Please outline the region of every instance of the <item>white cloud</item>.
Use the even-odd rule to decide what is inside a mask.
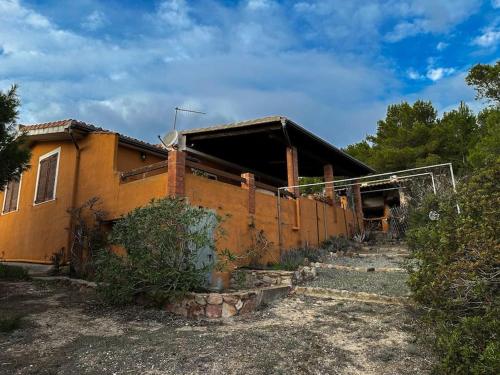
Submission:
[[[408,77],[413,80],[419,80],[425,78],[424,76],[423,76],[417,71],[413,69],[409,69],[407,72]]]
[[[85,34],[65,29],[41,15],[15,1],[0,0],[0,39],[3,52],[0,64],[0,89],[19,82],[22,101],[21,122],[47,121],[62,118],[77,118],[151,141],[170,127],[173,107],[184,104],[207,112],[206,116],[181,117],[180,128],[239,120],[273,114],[282,114],[290,117],[340,146],[356,141],[376,127],[376,120],[384,116],[387,104],[400,101],[401,84],[396,77],[396,69],[392,63],[371,53],[381,41],[380,27],[393,13],[410,18],[426,13],[418,12],[406,1],[406,8],[397,1],[366,3],[362,1],[299,3],[291,11],[278,3],[253,0],[231,8],[210,2],[199,2],[196,7],[183,0],[162,1],[151,15],[141,15],[150,28],[133,37],[115,38],[100,38],[95,33]],[[430,69],[436,65],[429,65],[429,72],[407,71],[408,78],[425,80],[427,75],[440,84],[454,77],[451,68]],[[326,41],[321,49],[308,46],[317,39]],[[103,22],[110,22],[113,16],[106,12],[106,16]],[[301,33],[293,29],[300,22]],[[443,107],[452,102],[442,99]],[[361,52],[351,53],[357,47]]]
[[[252,11],[259,10],[264,10],[268,9],[274,5],[273,1],[267,0],[248,0],[247,4],[247,8]]]
[[[500,0],[491,0],[492,7],[496,9],[496,8],[500,8]]]
[[[440,42],[436,45],[436,49],[439,51],[441,51],[447,48],[449,44],[444,42]]]
[[[426,76],[429,79],[433,81],[437,81],[441,79],[446,76],[448,76],[454,73],[456,69],[450,68],[445,68],[439,67],[441,68],[432,68],[428,69]]]
[[[93,31],[98,29],[102,27],[106,24],[107,21],[105,16],[103,12],[96,10],[93,11],[93,12],[88,15],[82,23],[82,27],[89,30]]]
[[[185,1],[186,0],[166,0],[161,2],[158,8],[158,12],[157,13],[161,21],[165,24],[172,27],[179,28],[187,28],[192,26],[192,21],[189,15],[189,9]]]
[[[484,30],[483,34],[473,39],[472,43],[475,45],[482,47],[493,47],[497,45],[500,40],[500,30],[498,30],[493,28],[489,28],[485,30]]]
[[[393,29],[384,36],[388,42],[397,42],[406,38],[425,33],[433,33],[435,34],[446,33],[465,20],[480,9],[481,0],[457,0],[453,1],[443,0],[408,0],[397,2],[389,2],[388,6],[397,22]]]

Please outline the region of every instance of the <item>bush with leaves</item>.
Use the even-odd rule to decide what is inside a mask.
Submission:
[[[96,262],[96,274],[99,285],[98,291],[108,303],[117,304],[131,303],[136,296],[144,295],[160,303],[164,301],[179,298],[188,292],[200,289],[205,285],[207,274],[215,263],[200,264],[198,256],[200,249],[214,246],[214,232],[220,219],[211,211],[191,206],[185,200],[174,198],[165,198],[154,200],[147,206],[135,209],[115,224],[110,237],[111,243],[126,249],[126,254],[122,256],[108,249],[100,252]]]
[[[410,229],[407,238],[417,265],[410,273],[409,283],[416,301],[426,309],[428,321],[436,327],[436,348],[441,359],[436,368],[436,373],[463,374],[500,374],[500,294],[500,247],[499,243],[500,223],[498,219],[500,215],[500,166],[495,163],[488,167],[478,170],[460,183],[457,194],[453,194],[428,197],[421,207],[411,214]],[[435,221],[429,219],[430,210],[439,212],[439,219]],[[457,213],[457,202],[462,213]]]
[[[274,266],[275,268],[287,270],[291,271],[296,270],[305,263],[306,257],[309,262],[319,262],[327,255],[327,251],[321,248],[307,247],[297,248],[288,250],[283,252],[280,257],[280,263]]]

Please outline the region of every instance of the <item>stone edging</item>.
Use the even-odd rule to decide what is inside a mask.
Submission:
[[[408,297],[399,297],[385,296],[372,293],[360,292],[355,292],[344,290],[324,288],[308,287],[294,287],[294,294],[316,297],[330,298],[337,299],[357,301],[380,303],[386,304],[403,305],[408,304],[410,301]]]
[[[168,312],[188,318],[226,318],[238,315],[244,315],[256,310],[262,305],[287,296],[290,291],[290,286],[275,286],[251,290],[247,290],[223,293],[190,293],[181,300],[177,302],[165,304],[165,308]]]
[[[371,267],[353,267],[340,265],[336,265],[327,263],[314,263],[315,267],[323,269],[331,269],[351,271],[370,272],[406,272],[404,269],[396,267],[383,267],[379,268]]]
[[[90,281],[79,279],[71,278],[67,276],[38,276],[34,277],[30,277],[34,280],[47,281],[63,281],[71,284],[78,287],[82,287],[91,288],[95,289],[97,287],[97,283]]]

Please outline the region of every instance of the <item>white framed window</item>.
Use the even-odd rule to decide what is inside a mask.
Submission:
[[[38,168],[34,200],[34,205],[54,200],[56,198],[57,182],[60,154],[61,149],[60,147],[44,155],[40,156],[38,164]]]
[[[12,212],[16,212],[19,208],[19,204],[20,192],[22,180],[22,174],[19,178],[15,178],[9,181],[6,185],[4,191],[4,196],[2,208],[2,215]]]

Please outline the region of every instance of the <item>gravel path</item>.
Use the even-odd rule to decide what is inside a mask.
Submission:
[[[361,267],[366,268],[370,267],[377,268],[399,268],[403,267],[404,260],[400,258],[401,259],[394,259],[381,255],[374,257],[349,257],[345,256],[339,257],[334,257],[330,259],[327,263],[338,265],[353,267]]]
[[[407,274],[402,272],[372,272],[350,271],[330,269],[318,269],[318,276],[315,280],[307,282],[304,286],[312,287],[331,288],[351,291],[372,293],[390,296],[404,296],[408,295],[409,291],[406,284]]]
[[[407,307],[301,297],[288,298],[253,314],[220,321],[190,321],[175,317],[161,310],[145,310],[139,307],[107,308],[96,304],[91,293],[82,293],[56,283],[0,283],[0,316],[23,314],[22,327],[10,333],[0,333],[0,373],[5,374],[266,374],[401,374],[429,374],[432,354],[415,339],[415,332],[419,329],[415,313]]]

